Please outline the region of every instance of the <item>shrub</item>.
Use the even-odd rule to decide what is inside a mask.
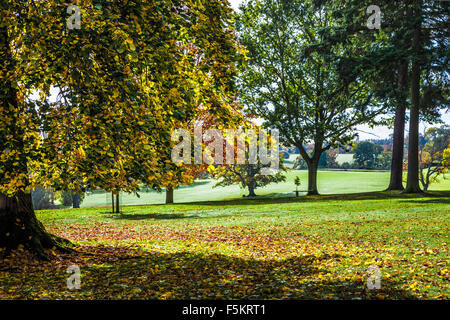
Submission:
[[[343,168],[341,169],[345,169],[347,170],[351,168],[351,164],[347,162],[343,162],[345,163],[342,163],[341,167]]]
[[[61,194],[61,202],[63,206],[68,207],[73,205],[73,198],[72,191],[62,191]]]
[[[66,190],[68,191],[61,191],[60,195],[60,199],[63,206],[68,207],[73,206],[74,193],[70,190]],[[84,199],[85,195],[86,194],[82,193],[79,198],[79,205]]]
[[[35,210],[53,209],[57,208],[53,203],[55,195],[53,191],[47,189],[37,188],[34,190],[32,190],[31,194],[32,198],[33,206]]]

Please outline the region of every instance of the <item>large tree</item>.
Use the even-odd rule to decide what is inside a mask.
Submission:
[[[380,10],[380,24],[378,29],[369,29],[366,23],[371,23],[367,9],[375,3],[371,1],[351,0],[338,1],[317,1],[333,9],[338,22],[335,26],[324,31],[326,41],[317,47],[327,46],[328,42],[341,43],[345,47],[348,42],[356,38],[361,39],[359,56],[351,55],[345,73],[368,73],[372,92],[377,92],[377,96],[387,101],[390,107],[386,111],[395,112],[394,122],[394,136],[390,183],[387,190],[402,190],[402,167],[404,151],[404,133],[407,109],[411,105],[409,129],[411,136],[409,143],[412,152],[407,154],[411,158],[407,192],[420,192],[417,170],[418,153],[417,152],[419,119],[434,123],[439,117],[439,109],[447,105],[446,101],[448,80],[447,62],[448,46],[448,1],[379,1],[375,4]]]
[[[170,158],[170,134],[179,119],[192,106],[190,96],[198,96],[202,103],[202,107],[219,116],[225,108],[221,99],[231,95],[238,46],[227,23],[231,10],[225,2],[210,1],[205,5],[195,0],[177,1],[162,0],[152,1],[79,1],[82,17],[80,30],[67,28],[66,21],[69,16],[66,3],[58,0],[25,2],[16,0],[6,0],[0,4],[0,177],[0,248],[6,248],[7,252],[21,244],[38,254],[42,258],[47,258],[45,248],[57,247],[63,250],[69,242],[49,234],[35,216],[31,201],[30,190],[39,185],[81,191],[86,188],[100,187],[112,192],[136,190],[143,177],[158,176]],[[195,64],[196,70],[183,68],[187,53],[180,46],[189,34],[197,34],[196,42],[203,55],[205,63]],[[58,93],[56,102],[49,99],[51,90],[56,88]],[[156,185],[164,184],[164,180],[145,179]],[[188,86],[185,82],[194,82],[200,85]],[[31,99],[36,93],[40,98]]]
[[[376,115],[381,112],[364,78],[357,73],[341,78],[339,70],[346,67],[338,63],[344,52],[342,45],[335,45],[331,42],[317,50],[316,44],[324,41],[322,30],[335,25],[333,14],[326,6],[315,6],[314,1],[286,1],[265,0],[255,2],[250,1],[241,6],[241,13],[238,20],[238,29],[241,42],[247,46],[249,59],[248,67],[242,74],[242,94],[244,104],[265,120],[265,126],[278,129],[282,143],[297,146],[308,167],[308,194],[318,194],[317,183],[317,172],[319,160],[323,152],[335,146],[348,144],[355,136],[355,126],[364,123],[374,123]],[[309,154],[305,148],[308,143],[314,143],[313,153]],[[348,46],[357,50],[357,43]]]

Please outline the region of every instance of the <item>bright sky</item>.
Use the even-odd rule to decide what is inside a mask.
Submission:
[[[229,0],[229,3],[230,1],[232,7],[236,10],[241,2],[244,2],[241,0]]]

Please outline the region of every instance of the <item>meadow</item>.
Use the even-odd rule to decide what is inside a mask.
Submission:
[[[37,216],[48,231],[71,240],[77,245],[75,253],[54,255],[49,263],[38,261],[25,251],[19,250],[0,263],[0,299],[290,299],[448,299],[450,294],[449,281],[448,249],[450,225],[450,191],[434,191],[424,195],[404,195],[397,192],[374,192],[313,196],[226,200],[157,205],[125,206],[121,214],[113,214],[109,207],[103,207],[38,211]],[[352,182],[347,188],[359,189],[380,187],[386,174],[380,172],[358,173],[366,182]],[[69,276],[66,271],[69,265],[78,265],[81,272],[81,290],[68,290],[66,283]],[[367,283],[372,280],[374,270],[380,274],[380,287],[369,291]],[[326,175],[340,177],[341,172],[321,172]],[[278,185],[280,192],[288,192],[292,187],[287,183],[284,190]],[[206,188],[207,184],[201,184],[192,188]],[[192,191],[190,201],[199,195]],[[327,190],[323,180],[321,190]]]
[[[329,170],[319,170],[318,175],[318,187],[321,194],[340,194],[383,191],[389,183],[389,171],[361,171]],[[217,181],[209,179],[210,180],[199,180],[189,186],[183,186],[174,192],[175,202],[181,203],[188,202],[234,200],[242,199],[243,195],[247,195],[249,191],[242,189],[236,185],[226,187],[212,188]],[[256,195],[268,198],[293,197],[295,194],[295,189],[294,180],[296,176],[300,176],[301,182],[300,190],[307,190],[307,170],[290,170],[286,172],[286,181],[276,184],[271,184],[267,186],[256,190]],[[131,193],[121,193],[121,204],[127,205],[163,204],[165,201],[165,192],[160,193],[151,190],[148,192],[139,192],[139,197]],[[111,195],[101,190],[98,190],[87,196],[81,206],[85,208],[103,206],[108,206],[111,202]],[[430,190],[450,190],[450,176],[446,179],[440,179],[439,183],[431,185]],[[301,191],[301,195],[307,193]]]

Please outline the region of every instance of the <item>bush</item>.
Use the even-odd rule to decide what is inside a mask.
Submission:
[[[68,207],[73,205],[73,198],[72,191],[62,191],[61,194],[61,202],[63,206]]]
[[[73,191],[69,190],[65,191],[61,191],[60,195],[60,199],[63,206],[68,207],[74,206],[73,205],[73,199],[74,195]],[[84,199],[85,195],[86,194],[82,193],[79,198],[79,205]]]
[[[351,164],[347,162],[343,162],[345,163],[342,163],[341,167],[342,169],[346,169],[347,170],[351,168]]]
[[[53,203],[55,195],[53,191],[47,189],[37,188],[34,190],[32,190],[31,194],[32,198],[33,206],[35,210],[53,209],[57,208]]]

